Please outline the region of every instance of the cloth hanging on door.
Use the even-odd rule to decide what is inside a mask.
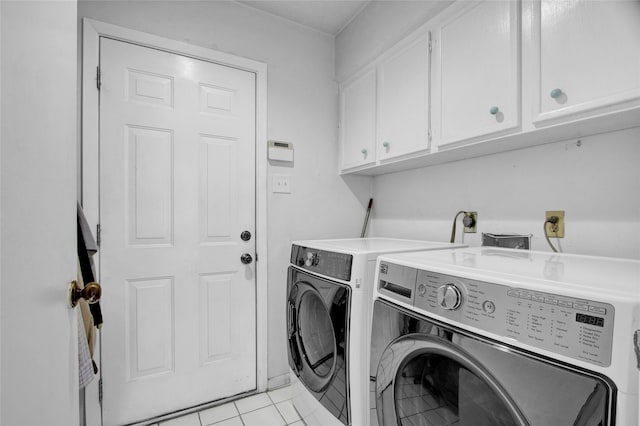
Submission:
[[[80,311],[78,318],[78,350],[79,372],[79,384],[80,388],[86,387],[94,378],[98,371],[96,363],[93,359],[93,355],[95,346],[95,331],[93,323],[93,318],[89,310],[89,304],[83,299],[79,299],[78,304]],[[81,269],[78,261],[78,276],[77,283],[80,288],[84,288],[84,284],[82,277]]]
[[[98,250],[98,246],[94,238],[79,202],[77,205],[77,249],[81,272],[84,283],[96,282],[95,275],[95,270],[92,257]],[[100,303],[98,302],[87,306],[92,314],[94,325],[98,328],[102,328],[103,320]]]
[[[79,372],[79,382],[81,389],[93,380],[94,376],[99,371],[93,357],[96,339],[96,332],[94,327],[93,318],[89,309],[89,304],[83,299],[79,299],[78,304],[80,312],[78,315],[78,350]],[[85,288],[79,261],[78,259],[77,278],[77,284],[80,289]]]

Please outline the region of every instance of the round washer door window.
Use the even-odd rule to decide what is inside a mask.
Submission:
[[[478,426],[513,426],[520,425],[509,408],[490,386],[473,372],[455,360],[447,356],[431,353],[425,353],[416,356],[406,363],[399,372],[395,383],[396,409],[402,425],[453,425],[472,424]]]
[[[471,355],[442,339],[423,335],[408,335],[397,340],[388,347],[383,354],[378,370],[378,380],[376,384],[376,407],[380,425],[433,426],[463,425],[486,426],[528,426],[528,422],[509,396],[488,372],[482,366],[477,364]]]
[[[302,373],[305,377],[305,383],[315,391],[321,392],[329,382],[335,369],[336,361],[336,338],[330,313],[319,293],[313,290],[307,290],[301,295],[298,307],[298,328],[299,344],[302,355],[305,360]]]

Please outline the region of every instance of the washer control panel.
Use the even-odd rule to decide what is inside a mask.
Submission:
[[[293,244],[291,252],[291,263],[301,268],[333,278],[350,282],[352,269],[353,255],[334,252],[305,247]]]
[[[418,270],[416,285],[418,289],[413,305],[424,311],[439,315],[456,322],[484,330],[498,335],[505,336],[535,347],[605,367],[611,365],[611,357],[613,336],[614,306],[605,303],[563,296],[456,277],[443,274]]]
[[[380,264],[378,288],[380,293],[413,305],[427,315],[432,314],[445,318],[454,325],[467,326],[510,338],[531,346],[604,367],[611,365],[614,315],[614,307],[607,303],[570,297],[452,276],[384,262]]]

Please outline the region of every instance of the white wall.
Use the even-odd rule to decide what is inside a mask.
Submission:
[[[542,232],[545,210],[566,210],[565,239],[553,239],[565,252],[621,257],[640,258],[640,171],[637,165],[640,158],[640,127],[628,130],[581,138],[579,147],[576,140],[566,141],[409,171],[379,176],[374,179],[375,210],[371,230],[378,236],[395,236],[444,241],[449,239],[454,215],[459,210],[479,211],[478,234],[465,234],[464,241],[471,245],[481,245],[481,232],[533,234],[532,249],[550,250]],[[461,224],[459,219],[456,241],[462,241]]]
[[[564,251],[611,256],[640,258],[640,169],[637,165],[640,158],[640,128],[581,138],[581,147],[573,140],[403,172],[374,177],[374,204],[371,229],[373,235],[449,241],[453,217],[460,210],[473,210],[479,213],[478,234],[466,234],[465,242],[472,245],[481,245],[481,232],[533,234],[533,249],[550,250],[542,233],[545,210],[566,210],[566,238],[556,240]],[[444,5],[411,5],[381,2],[372,4],[336,38],[336,74],[339,80],[346,78],[424,22]]]
[[[268,276],[269,355],[268,374],[274,386],[283,379],[288,370],[285,333],[285,301],[286,275],[291,241],[297,239],[359,236],[371,188],[371,179],[359,177],[339,178],[337,168],[337,86],[333,78],[333,38],[329,36],[232,2],[186,2],[182,1],[144,2],[85,1],[79,3],[79,17],[86,17],[198,45],[268,63],[268,139],[293,142],[295,151],[294,167],[269,166],[269,178],[274,173],[292,175],[292,195],[270,193],[268,197],[268,260]]]
[[[76,185],[75,164],[76,128],[76,35],[77,7],[75,1],[44,2],[0,1],[1,19],[1,84],[2,89],[0,126],[2,143],[1,234],[2,255],[1,260],[1,353],[2,366],[0,399],[2,407],[0,424],[9,426],[36,425],[68,426],[78,423],[77,325],[75,312],[66,306],[68,284],[77,274],[75,207]]]

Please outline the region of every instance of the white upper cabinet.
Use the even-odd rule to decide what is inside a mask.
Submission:
[[[376,162],[375,144],[376,104],[376,75],[375,70],[371,70],[345,83],[341,88],[340,97],[340,109],[341,113],[340,126],[340,134],[342,154],[341,168],[344,170]]]
[[[461,2],[452,9],[434,31],[433,49],[434,103],[433,112],[434,142],[440,148],[448,144],[475,139],[506,132],[520,127],[520,94],[519,79],[520,47],[519,1],[483,1],[470,3]]]
[[[535,124],[569,116],[580,118],[600,112],[605,112],[637,105],[640,98],[640,1],[543,0],[533,3],[532,24],[532,48],[534,73],[531,87],[533,91],[533,120]]]
[[[377,158],[382,161],[409,154],[429,150],[429,93],[430,71],[429,48],[430,34],[426,33],[407,43],[402,43],[380,62],[378,66],[378,116]]]
[[[452,161],[638,126],[640,122],[640,0],[463,0],[455,2],[373,61],[353,79],[342,86],[342,173],[380,174]]]

